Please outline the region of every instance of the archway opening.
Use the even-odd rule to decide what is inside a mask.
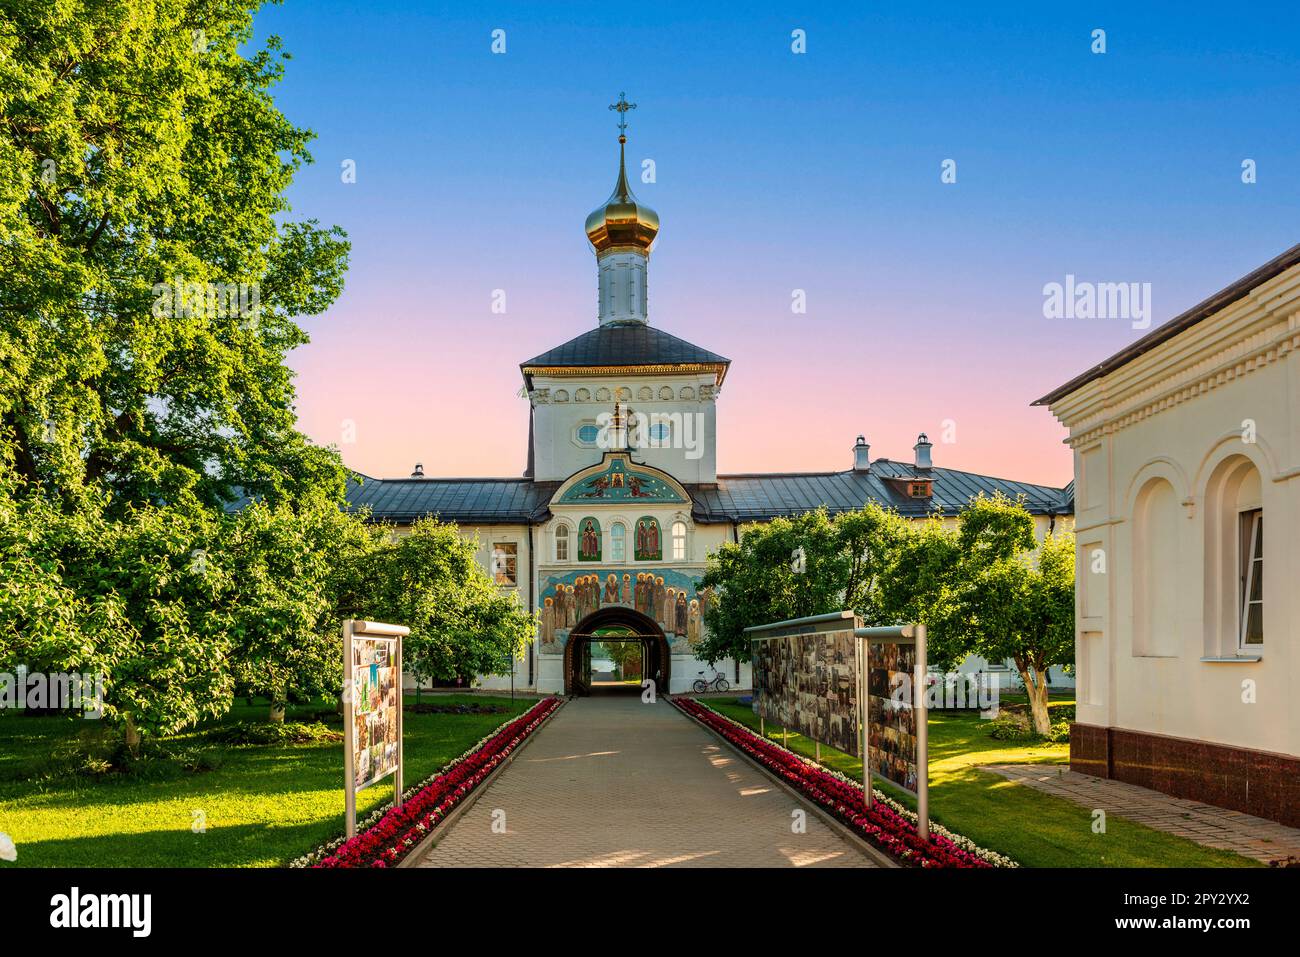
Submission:
[[[671,657],[670,646],[661,628],[651,619],[635,610],[621,607],[610,607],[595,612],[583,619],[569,634],[565,647],[564,673],[566,694],[583,696],[593,694],[642,694],[645,679],[653,680],[657,691],[667,690]]]

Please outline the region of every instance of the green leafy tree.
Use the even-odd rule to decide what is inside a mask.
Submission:
[[[620,641],[615,638],[601,644],[604,654],[617,666],[621,680],[626,680],[629,672],[639,676],[642,668],[642,647],[640,641]]]
[[[460,536],[456,526],[425,517],[390,542],[353,561],[348,581],[343,590],[340,615],[407,625],[411,633],[404,641],[404,670],[421,682],[442,681],[481,674],[507,674],[535,632],[535,618],[520,607],[514,595],[501,591],[476,560],[477,544]]]
[[[1049,734],[1047,670],[1054,665],[1072,665],[1074,646],[1074,538],[1068,532],[1047,536],[1041,546],[1035,541],[1033,519],[1021,502],[998,495],[973,498],[960,514],[957,541],[960,557],[952,571],[950,597],[939,629],[943,635],[944,658],[950,664],[973,652],[991,661],[1012,660],[1025,687],[1036,733]]]
[[[708,629],[696,652],[711,663],[726,657],[748,660],[751,648],[743,629],[755,625],[853,608],[869,622],[885,612],[878,605],[880,577],[906,528],[906,523],[891,511],[870,502],[861,510],[830,517],[821,509],[751,527],[737,543],[726,543],[711,555],[701,586],[713,589],[715,597],[704,614]]]
[[[226,599],[231,589],[228,575],[205,560],[220,535],[220,516],[196,503],[131,506],[110,520],[90,503],[68,513],[36,497],[4,496],[0,514],[0,561],[14,576],[6,578],[0,605],[6,618],[0,638],[0,663],[47,672],[76,672],[103,677],[104,717],[123,728],[128,746],[137,751],[144,734],[170,734],[228,710],[231,698]]]
[[[268,697],[272,721],[282,721],[286,704],[336,694],[342,683],[339,604],[344,584],[342,570],[378,548],[381,530],[342,510],[329,497],[317,494],[294,505],[253,503],[228,519],[217,549],[209,559],[222,565],[232,586],[227,601],[232,673],[239,693]]]
[[[31,490],[57,495],[66,501],[113,491],[108,507],[118,513],[136,503],[193,498],[212,507],[248,494],[274,497],[327,487],[339,496],[345,479],[337,454],[311,446],[296,430],[287,352],[307,340],[294,317],[322,312],[341,292],[349,245],[340,230],[287,220],[283,192],[308,156],[309,132],[292,124],[275,108],[269,91],[282,75],[285,57],[275,37],[263,49],[244,52],[252,33],[250,4],[218,0],[10,3],[0,17],[0,247],[0,438],[10,447],[9,463]]]

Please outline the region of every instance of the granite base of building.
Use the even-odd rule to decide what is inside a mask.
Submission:
[[[1300,828],[1300,757],[1122,729],[1075,723],[1071,725],[1070,765],[1073,771],[1145,787],[1178,797],[1246,813]]]

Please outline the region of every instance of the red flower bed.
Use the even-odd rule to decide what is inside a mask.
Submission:
[[[431,781],[417,793],[408,797],[400,807],[391,808],[376,824],[346,841],[319,862],[318,867],[390,867],[396,865],[419,844],[442,819],[500,765],[560,704],[560,699],[552,697],[543,700],[517,719],[506,726]]]
[[[929,842],[920,839],[914,822],[880,800],[873,800],[870,808],[865,808],[863,789],[773,743],[693,700],[673,696],[672,703],[689,716],[705,725],[847,825],[868,841],[905,866],[928,867],[988,868],[994,865],[942,835],[932,832]]]

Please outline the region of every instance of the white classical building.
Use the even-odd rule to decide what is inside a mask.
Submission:
[[[361,476],[348,487],[350,505],[369,508],[374,518],[401,526],[429,514],[457,523],[466,535],[478,537],[481,560],[503,589],[513,590],[541,619],[539,634],[512,676],[482,679],[486,687],[514,686],[545,692],[581,692],[586,689],[590,642],[622,635],[645,643],[645,673],[672,692],[685,691],[708,665],[694,656],[710,595],[698,588],[710,552],[739,536],[746,525],[825,506],[831,514],[859,508],[871,499],[918,518],[938,509],[951,515],[980,492],[1022,496],[1043,534],[1073,513],[1072,490],[1001,480],[933,465],[930,442],[921,434],[909,463],[870,458],[870,448],[860,435],[842,472],[718,475],[715,410],[731,361],[650,325],[648,310],[648,266],[660,219],[630,190],[624,162],[625,137],[621,135],[619,168],[614,193],[585,221],[597,268],[597,320],[593,329],[520,365],[530,404],[530,430],[524,475],[505,478],[434,478],[418,467],[410,478],[377,479]],[[728,660],[716,665],[734,685],[748,687],[748,666]]]
[[[1295,247],[1041,399],[1068,429],[1075,465],[1077,560],[1077,722],[1071,735],[1071,765],[1077,770],[1300,825],[1300,575],[1300,246]]]

